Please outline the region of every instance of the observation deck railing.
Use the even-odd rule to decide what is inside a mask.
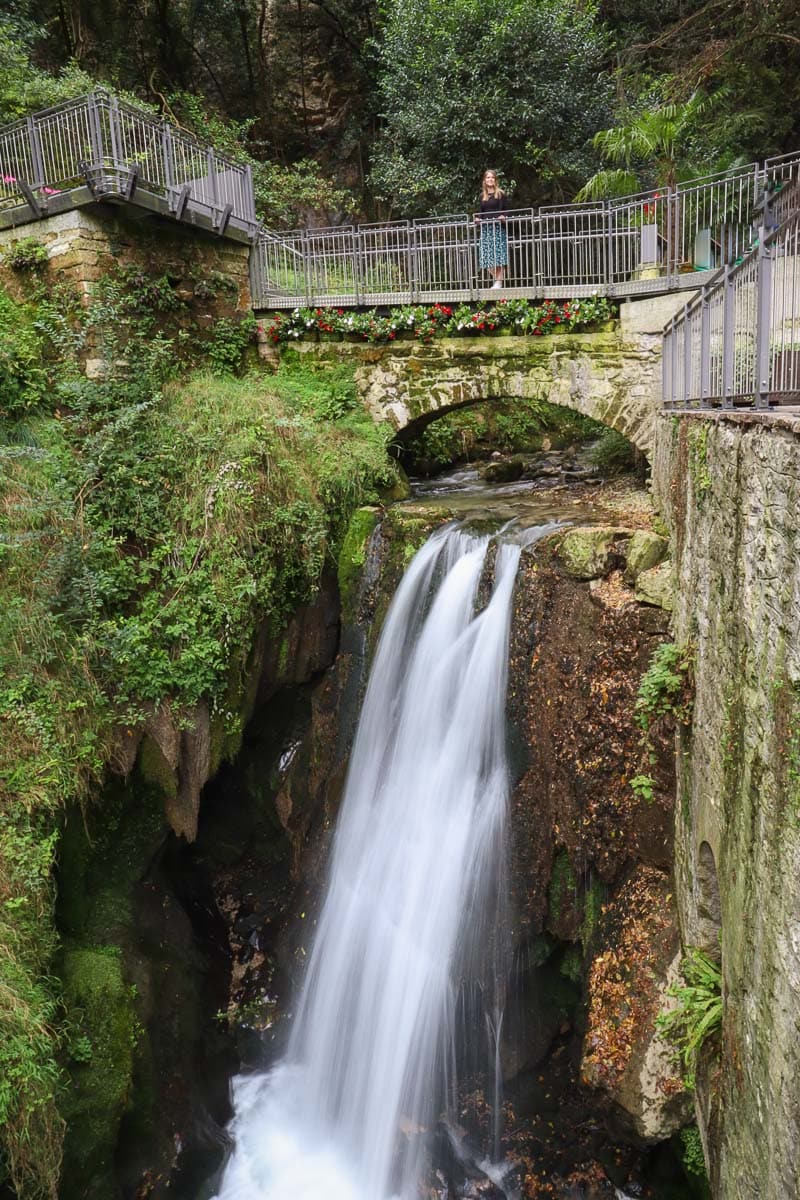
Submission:
[[[761,210],[757,244],[737,265],[726,265],[666,326],[663,337],[663,400],[665,408],[673,410],[746,407],[764,409],[772,405],[800,405],[800,184],[796,183],[771,199],[768,192]]]
[[[252,241],[260,228],[256,217],[251,170],[166,122],[118,99],[102,89],[22,119],[0,130],[0,226],[14,226],[94,200],[108,200],[138,204],[219,234]]]
[[[796,153],[662,189],[594,203],[515,210],[506,217],[509,257],[502,295],[553,298],[598,294],[621,296],[694,289],[716,274],[719,267],[744,255],[754,239],[753,213],[766,188],[778,189],[798,179],[800,156]],[[251,287],[255,308],[285,308],[300,305],[377,305],[484,299],[490,283],[478,266],[479,228],[470,214],[456,216],[300,230],[284,233],[262,231],[251,256]]]

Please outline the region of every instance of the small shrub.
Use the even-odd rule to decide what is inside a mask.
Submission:
[[[671,713],[682,723],[690,718],[692,703],[692,676],[693,654],[690,648],[672,643],[661,643],[654,652],[649,665],[641,680],[635,707],[636,721],[645,734],[659,717]]]
[[[674,984],[667,992],[679,1002],[676,1007],[659,1015],[656,1024],[663,1037],[672,1044],[676,1057],[682,1065],[685,1088],[694,1089],[698,1056],[703,1045],[718,1034],[721,1028],[723,1008],[721,967],[699,949],[693,946],[681,963],[684,985]]]
[[[48,264],[48,256],[47,249],[41,241],[33,236],[29,236],[16,242],[5,252],[3,262],[14,270],[22,272],[39,272]]]
[[[618,475],[633,470],[635,465],[635,448],[622,434],[611,428],[606,428],[591,450],[591,460],[594,466],[605,475]]]

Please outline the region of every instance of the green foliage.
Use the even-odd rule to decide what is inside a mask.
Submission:
[[[694,1087],[698,1055],[703,1045],[721,1031],[723,1010],[721,967],[698,948],[692,947],[682,961],[683,985],[674,984],[667,992],[678,1001],[676,1007],[662,1013],[657,1019],[657,1026],[664,1038],[671,1043],[683,1068],[684,1085],[691,1091]]]
[[[387,8],[378,49],[378,89],[384,125],[373,155],[372,184],[379,197],[408,214],[476,209],[482,171],[490,166],[498,169],[516,204],[538,203],[561,194],[584,176],[589,162],[584,145],[609,112],[610,88],[600,72],[607,44],[593,4],[566,6],[558,0],[541,0],[535,6],[525,0],[402,0]]]
[[[709,427],[706,422],[689,429],[689,458],[688,465],[696,499],[701,503],[710,492],[712,485],[708,464],[708,437]]]
[[[58,102],[91,90],[95,81],[85,72],[73,64],[57,72],[51,73],[34,66],[31,55],[32,49],[41,36],[41,30],[31,22],[14,18],[11,14],[0,16],[0,61],[4,65],[0,75],[0,124],[6,124],[32,111],[49,107]]]
[[[34,310],[30,306],[16,305],[0,290],[0,417],[15,417],[38,407],[46,398],[51,381],[43,359],[45,346],[43,337],[36,327]]]
[[[696,92],[683,103],[669,102],[656,107],[650,106],[631,116],[627,123],[597,132],[591,140],[603,159],[622,166],[612,170],[601,170],[591,177],[576,195],[578,201],[592,200],[605,196],[632,194],[649,185],[674,187],[681,176],[690,177],[701,172],[687,161],[691,135],[701,117],[722,98],[722,92],[713,97]]]
[[[635,463],[635,448],[622,434],[610,428],[605,428],[600,437],[591,450],[591,460],[594,466],[604,474],[611,475],[621,474],[633,470]]]
[[[654,651],[649,665],[641,680],[635,707],[636,721],[640,728],[646,733],[657,719],[669,713],[673,714],[678,721],[685,722],[690,718],[693,699],[692,673],[694,657],[691,647],[680,646],[675,643],[661,643]]]
[[[9,417],[0,451],[0,676],[0,941],[4,960],[0,1002],[0,1163],[21,1196],[54,1196],[61,1151],[62,1123],[55,1106],[60,1046],[58,994],[47,974],[54,950],[52,872],[63,805],[84,801],[106,770],[115,731],[169,696],[178,719],[191,720],[191,707],[204,698],[221,728],[236,725],[237,671],[265,619],[279,631],[295,607],[313,595],[325,564],[334,562],[351,511],[396,479],[382,433],[356,402],[352,371],[312,372],[286,354],[277,375],[237,377],[248,324],[223,323],[190,342],[180,336],[185,309],[167,279],[116,271],[101,282],[85,309],[57,291],[20,307],[0,293],[0,353],[14,369],[3,374],[3,403]],[[64,1034],[64,1053],[78,1069],[103,1077],[110,1061],[104,1047],[73,1021]],[[79,356],[93,339],[107,361],[106,379],[90,382],[79,371]],[[190,356],[213,367],[179,383],[173,377]],[[108,1075],[118,1113],[127,1074]],[[129,1029],[128,1001],[120,994],[120,1021]]]
[[[247,346],[250,344],[256,325],[254,317],[249,314],[241,319],[221,318],[215,322],[207,347],[208,358],[213,368],[221,374],[236,374],[241,368]]]
[[[189,92],[178,92],[169,97],[170,113],[199,137],[241,162],[248,163],[252,169],[257,214],[266,225],[274,228],[293,227],[306,222],[311,213],[319,220],[332,220],[335,216],[352,215],[356,209],[355,197],[348,189],[337,186],[315,160],[306,157],[288,165],[254,157],[251,142],[255,117],[243,121],[226,118],[212,108],[206,100]]]
[[[3,263],[16,271],[33,272],[40,271],[48,264],[48,255],[45,245],[35,237],[29,236],[12,243],[3,256]]]
[[[708,1179],[701,1135],[696,1125],[689,1125],[680,1131],[680,1139],[682,1146],[681,1160],[685,1171],[690,1179],[707,1183]]]
[[[655,781],[651,776],[643,774],[638,774],[630,779],[630,785],[636,797],[641,800],[649,804],[653,802],[655,794]]]

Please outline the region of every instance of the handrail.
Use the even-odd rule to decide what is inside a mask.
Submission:
[[[800,404],[800,182],[777,194],[764,193],[756,245],[734,265],[725,265],[667,325],[662,334],[662,401],[667,410],[753,407],[760,410],[776,404]]]
[[[716,273],[723,263],[744,256],[753,239],[753,211],[766,185],[783,186],[800,178],[800,153],[758,165],[754,163],[683,182],[672,188],[657,188],[627,196],[570,205],[550,205],[511,210],[506,217],[508,256],[504,295],[546,296],[579,295],[595,292],[618,296],[696,288]],[[252,280],[255,307],[290,307],[297,304],[382,304],[481,299],[491,280],[480,272],[479,240],[471,213],[417,219],[315,228],[262,238],[254,247]],[[303,266],[286,267],[293,248],[303,254]]]
[[[17,121],[0,130],[0,210],[27,206],[35,219],[58,205],[56,198],[63,192],[86,186],[94,198],[133,199],[138,188],[161,198],[164,207],[178,218],[200,213],[215,231],[224,234],[229,224],[254,237],[259,229],[255,208],[251,169],[170,123],[124,101],[100,88],[91,93],[69,100]]]

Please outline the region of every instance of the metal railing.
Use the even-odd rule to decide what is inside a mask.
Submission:
[[[761,409],[777,404],[800,404],[800,187],[797,183],[774,194],[762,206],[757,245],[737,265],[727,265],[666,326],[663,336],[663,401],[666,409],[702,409],[746,405]]]
[[[101,89],[18,121],[0,131],[0,211],[27,206],[36,218],[57,207],[59,194],[86,185],[94,198],[134,200],[138,189],[163,199],[163,208],[179,219],[205,218],[215,232],[224,233],[230,226],[254,237],[260,227],[256,218],[251,168],[229,158],[172,125],[116,98]]]
[[[567,297],[598,293],[621,296],[698,287],[724,264],[743,256],[755,238],[754,216],[760,199],[769,188],[776,214],[780,195],[798,179],[800,155],[795,154],[689,181],[673,189],[657,189],[629,197],[584,204],[516,210],[507,215],[508,264],[504,278],[505,295]],[[447,217],[293,231],[282,235],[264,231],[253,249],[251,279],[254,307],[290,307],[297,304],[366,305],[479,299],[491,281],[479,270],[479,228],[470,214]]]

